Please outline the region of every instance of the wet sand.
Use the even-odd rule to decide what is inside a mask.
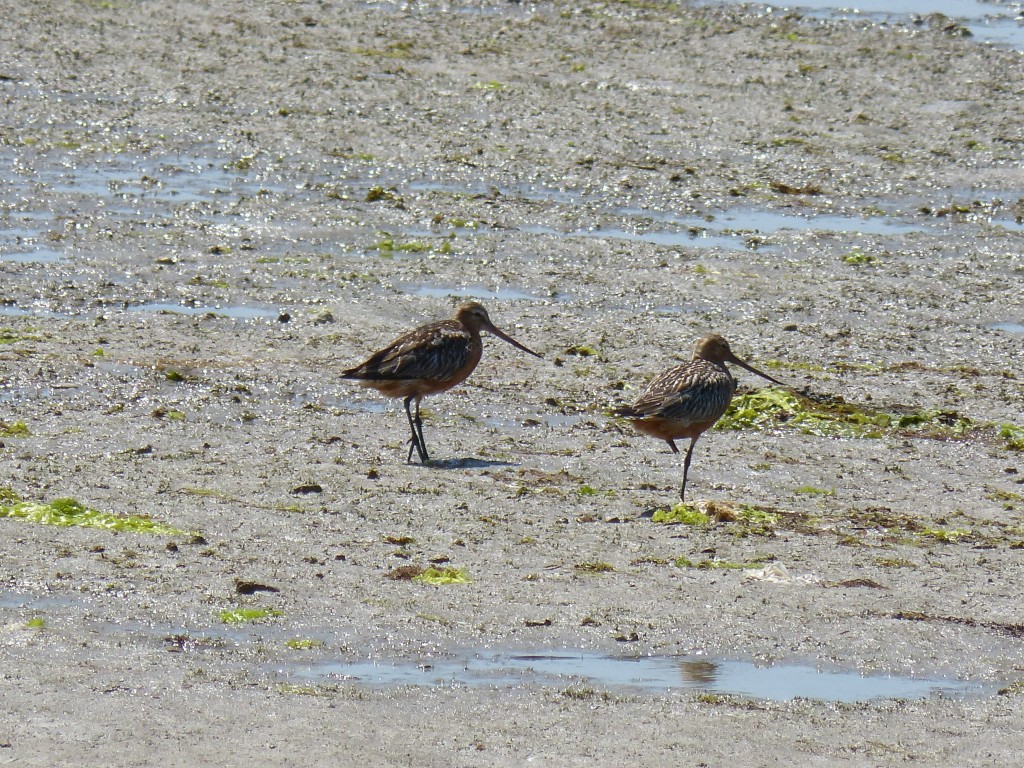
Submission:
[[[1021,413],[1023,54],[963,37],[942,18],[884,24],[646,3],[449,5],[46,3],[3,7],[0,53],[4,232],[0,236],[0,487],[31,503],[70,497],[99,512],[150,517],[184,533],[148,534],[0,519],[0,658],[4,672],[0,760],[20,765],[495,765],[1014,765],[1022,748],[1022,508]],[[659,525],[650,512],[676,503],[682,460],[609,414],[710,331],[724,333],[738,355],[823,402],[896,418],[871,434],[814,434],[793,423],[707,433],[695,450],[687,494],[713,513],[708,525]],[[337,376],[412,325],[444,317],[466,296],[485,301],[496,324],[546,357],[539,361],[489,337],[479,369],[457,390],[425,401],[430,466],[405,465],[407,425],[400,406]],[[666,692],[577,678],[376,686],[344,676],[347,663],[444,665],[489,654],[679,657],[680,687]],[[684,686],[694,660],[729,660],[962,682],[971,692],[916,700],[776,701]],[[470,583],[438,586],[386,577],[400,567],[461,568]],[[268,610],[263,620],[225,625],[222,611]],[[740,374],[743,394],[765,382]]]

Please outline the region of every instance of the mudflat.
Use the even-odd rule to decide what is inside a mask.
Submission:
[[[1024,617],[1018,588],[1024,574],[1024,393],[1019,364],[1024,339],[1024,63],[1021,52],[980,43],[946,18],[841,21],[761,8],[693,7],[672,3],[83,2],[0,3],[0,205],[0,671],[0,762],[26,766],[199,765],[546,766],[1016,765],[1023,748]],[[497,326],[545,356],[540,361],[486,335],[482,363],[464,385],[425,401],[424,431],[432,462],[406,464],[408,428],[401,406],[338,376],[414,325],[446,317],[466,298],[482,300]],[[741,371],[736,408],[696,445],[684,509],[677,504],[682,460],[611,413],[712,331],[725,335],[737,355],[789,385],[780,389]],[[770,696],[721,682],[731,663],[757,668],[814,667],[836,688]],[[838,675],[940,681],[946,692],[906,697],[848,696]],[[599,672],[637,658],[678,666],[678,681],[653,684],[644,671],[614,679]]]

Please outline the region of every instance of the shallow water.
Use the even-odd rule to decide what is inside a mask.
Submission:
[[[915,18],[938,13],[963,23],[973,36],[980,41],[1003,44],[1019,49],[1024,49],[1024,25],[1021,21],[1022,4],[1018,2],[1000,4],[968,0],[863,0],[794,0],[790,2],[761,4],[767,9],[782,9],[809,12],[815,16],[825,16],[835,18],[864,18],[876,20],[888,20],[909,21]],[[733,5],[729,0],[705,0],[704,5]]]
[[[686,231],[663,231],[633,232],[618,227],[583,229],[564,232],[548,227],[536,225],[520,227],[520,231],[531,234],[573,238],[577,237],[619,239],[635,242],[647,242],[660,245],[711,248],[717,247],[729,250],[746,250],[747,246],[743,238],[738,236],[709,234],[705,231],[694,232]]]
[[[53,389],[44,385],[7,388],[0,388],[0,403],[12,403],[24,401],[44,399],[52,397],[54,393]]]
[[[752,231],[762,234],[768,234],[786,230],[887,235],[898,235],[924,231],[926,226],[904,222],[894,218],[879,216],[866,218],[857,216],[823,215],[803,216],[775,211],[746,208],[739,208],[715,217],[714,221],[705,225],[718,229],[738,231]]]
[[[937,695],[956,696],[985,693],[989,686],[947,678],[924,678],[888,675],[864,675],[852,670],[824,670],[805,664],[783,663],[765,666],[753,662],[692,656],[613,657],[583,652],[545,652],[534,654],[506,653],[479,653],[457,658],[419,662],[328,662],[282,667],[278,673],[291,679],[314,681],[343,680],[371,687],[408,686],[512,686],[528,684],[638,689],[650,692],[699,691],[781,701],[805,698],[836,702],[860,702],[891,699],[922,699]]]
[[[450,183],[422,180],[407,183],[406,188],[416,191],[432,191],[471,196],[505,196],[539,202],[546,202],[577,205],[585,201],[585,196],[578,192],[537,185],[524,184],[501,187],[483,182],[465,183]]]
[[[562,650],[535,651],[473,651],[415,660],[345,662],[331,659],[276,664],[275,675],[284,680],[313,683],[348,682],[375,688],[398,686],[441,687],[507,687],[528,685],[631,690],[652,693],[695,691],[776,701],[788,701],[800,698],[834,702],[862,702],[898,699],[924,699],[935,696],[982,696],[992,693],[998,684],[935,676],[864,674],[852,668],[821,668],[807,663],[783,662],[771,664],[739,659],[718,658],[699,655],[619,657],[572,649]],[[293,635],[284,628],[271,625],[213,625],[201,628],[162,626],[140,623],[100,622],[106,634],[132,633],[161,638],[184,636],[194,639],[227,639],[236,647],[280,641]],[[53,615],[89,611],[89,601],[76,596],[52,595],[31,597],[12,593],[0,593],[0,609],[19,611],[22,616],[39,615],[49,620]],[[329,630],[312,633],[328,648],[337,641]]]
[[[40,307],[34,307],[26,308],[13,305],[0,305],[0,316],[8,316],[12,317],[25,316],[52,317],[56,317],[65,316],[60,313],[54,312],[48,309]]]
[[[991,329],[1011,333],[1019,334],[1024,333],[1024,323],[1010,322],[998,322],[989,326]]]
[[[106,165],[91,161],[73,164],[63,155],[48,154],[35,157],[32,173],[15,166],[13,155],[0,153],[0,170],[10,170],[14,195],[8,195],[8,231],[0,236],[0,261],[34,264],[61,263],[70,257],[51,241],[62,236],[69,223],[56,211],[78,209],[76,216],[91,227],[109,226],[111,221],[130,222],[137,226],[174,220],[196,205],[202,205],[204,222],[237,227],[240,218],[226,216],[223,209],[234,201],[258,198],[265,193],[283,194],[280,205],[327,184],[359,189],[378,180],[366,178],[339,178],[331,172],[319,173],[301,185],[259,178],[255,173],[235,170],[229,158],[214,155],[116,156]],[[555,228],[543,222],[526,220],[517,229],[531,235],[576,238],[605,238],[670,246],[746,251],[766,247],[750,235],[769,235],[786,231],[888,236],[944,231],[952,225],[978,225],[982,209],[969,215],[921,221],[898,212],[870,215],[815,214],[741,207],[704,214],[632,207],[610,207],[602,197],[542,184],[518,184],[500,187],[484,181],[442,181],[417,179],[414,169],[399,169],[391,183],[401,192],[437,192],[455,195],[505,197],[568,207],[569,229]],[[401,287],[416,296],[524,300],[543,298],[517,287],[421,285]],[[471,238],[495,232],[487,224],[473,221],[472,226],[450,224],[436,228],[405,228],[404,234],[416,237],[454,236]],[[1019,191],[958,190],[955,197],[974,201],[995,195],[1007,199],[1019,198]],[[44,208],[25,208],[34,184],[57,196]],[[1009,213],[986,222],[1015,232],[1024,229]],[[332,240],[341,246],[357,242],[357,232],[333,231]],[[292,225],[282,218],[275,241],[287,242]],[[947,201],[921,201],[916,206],[942,207]],[[389,256],[416,257],[398,249]],[[163,306],[168,311],[199,314]],[[603,225],[592,224],[598,216]]]
[[[634,208],[616,208],[613,212],[620,216],[672,225],[675,229],[634,230],[621,227],[595,227],[563,232],[546,226],[523,226],[521,231],[533,234],[569,237],[589,237],[619,239],[668,246],[680,246],[734,250],[746,250],[752,246],[745,235],[751,234],[773,234],[785,231],[824,233],[845,233],[892,236],[925,231],[930,225],[906,222],[892,217],[878,216],[868,218],[838,215],[821,215],[805,216],[769,210],[738,208],[712,216],[681,216],[660,211]]]
[[[449,287],[424,283],[398,284],[399,290],[414,296],[437,298],[455,297],[484,300],[495,299],[504,301],[515,300],[538,300],[539,297],[529,293],[524,290],[510,286],[500,286],[493,289],[479,285],[467,285],[455,287]]]
[[[0,253],[0,261],[7,261],[17,263],[45,263],[49,264],[56,263],[64,259],[64,254],[57,250],[47,247],[40,247],[32,250]]]
[[[128,311],[157,313],[164,312],[194,316],[211,315],[245,320],[274,318],[278,317],[278,311],[269,309],[249,306],[216,306],[212,307],[192,306],[155,302],[127,307]]]

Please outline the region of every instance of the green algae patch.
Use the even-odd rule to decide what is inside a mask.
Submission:
[[[926,410],[892,414],[892,426],[896,431],[917,436],[940,438],[957,438],[966,436],[977,425],[967,417],[952,411],[933,409]]]
[[[44,629],[46,626],[46,622],[44,618],[40,617],[35,617],[25,622],[25,628],[32,629]]]
[[[1004,442],[1005,446],[1008,450],[1019,451],[1024,451],[1024,428],[1015,425],[1011,423],[1005,423],[998,426],[998,437]]]
[[[413,581],[434,585],[465,584],[472,582],[465,569],[461,569],[450,567],[441,569],[430,567],[419,574],[413,577]]]
[[[396,252],[401,253],[411,253],[411,254],[428,252],[434,250],[444,252],[450,249],[450,245],[447,241],[438,248],[435,249],[433,245],[429,242],[421,240],[413,240],[405,242],[397,242],[391,237],[384,237],[376,243],[373,247],[382,258],[393,258]]]
[[[588,573],[605,573],[615,571],[614,566],[608,563],[602,562],[583,562],[575,565],[574,567],[577,572]]]
[[[121,516],[89,508],[74,499],[64,498],[47,503],[23,501],[0,506],[0,517],[18,518],[30,522],[62,527],[77,526],[97,528],[121,532],[130,532],[163,535],[185,535],[185,531],[153,520],[146,516]],[[0,494],[0,504],[4,504],[5,498]]]
[[[735,517],[730,521],[736,523],[736,529],[732,532],[737,536],[773,536],[780,522],[780,514],[751,506],[742,506],[736,511]]]
[[[921,536],[942,543],[954,543],[972,536],[972,531],[968,529],[963,529],[959,528],[955,529],[925,528],[920,533]]]
[[[770,537],[776,535],[777,528],[784,527],[805,532],[815,532],[812,519],[802,513],[723,501],[706,500],[691,504],[677,504],[669,510],[656,510],[652,516],[651,521],[666,524],[679,524],[695,526],[702,526],[718,523],[728,524],[728,534],[737,537],[759,536]]]
[[[774,526],[778,524],[780,516],[776,513],[750,506],[741,508],[738,516],[740,520],[746,523],[757,526]]]
[[[783,389],[767,388],[735,397],[726,413],[715,426],[716,429],[731,430],[755,429],[764,430],[785,425],[805,433],[821,436],[861,437],[877,437],[892,424],[892,417],[887,413],[861,410],[843,402],[817,402]]]
[[[783,509],[778,507],[766,507],[721,501],[701,502],[701,508],[717,522],[729,524],[728,532],[735,537],[760,536],[771,537],[776,535],[776,531],[781,528],[812,535],[820,533],[819,527],[820,521],[814,516],[803,512]]]
[[[322,640],[306,638],[294,638],[286,641],[285,644],[289,649],[296,650],[310,650],[324,647],[326,643]]]
[[[844,263],[856,266],[872,265],[878,263],[878,257],[862,251],[858,249],[854,250],[843,256]]]
[[[25,422],[19,420],[12,423],[0,422],[0,437],[21,438],[32,436]]]
[[[564,354],[582,357],[595,357],[599,356],[598,350],[593,346],[585,344],[570,346],[564,350]]]
[[[670,510],[656,510],[652,516],[652,522],[667,524],[680,524],[694,526],[701,526],[709,524],[710,520],[709,516],[696,507],[683,503],[675,504]]]
[[[968,418],[953,411],[933,409],[914,410],[895,407],[891,410],[880,410],[861,408],[845,402],[840,398],[808,398],[787,390],[768,388],[734,397],[728,411],[716,425],[715,429],[732,430],[754,429],[761,430],[785,427],[816,436],[877,438],[887,433],[917,437],[946,438],[962,438],[978,426]],[[1014,437],[1012,429],[1000,437],[1008,441]],[[1024,430],[1019,430],[1019,436],[1024,446]]]
[[[222,623],[229,624],[242,624],[257,621],[268,618],[276,618],[284,615],[282,611],[275,609],[258,609],[236,608],[223,610],[219,614],[219,618]]]

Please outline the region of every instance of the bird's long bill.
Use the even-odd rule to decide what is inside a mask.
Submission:
[[[543,356],[528,348],[511,337],[492,324],[488,323],[485,328],[488,332],[518,348],[523,351],[540,358]]]
[[[730,361],[739,366],[761,377],[781,386],[789,386],[782,382],[759,370],[741,360],[733,355]]]

